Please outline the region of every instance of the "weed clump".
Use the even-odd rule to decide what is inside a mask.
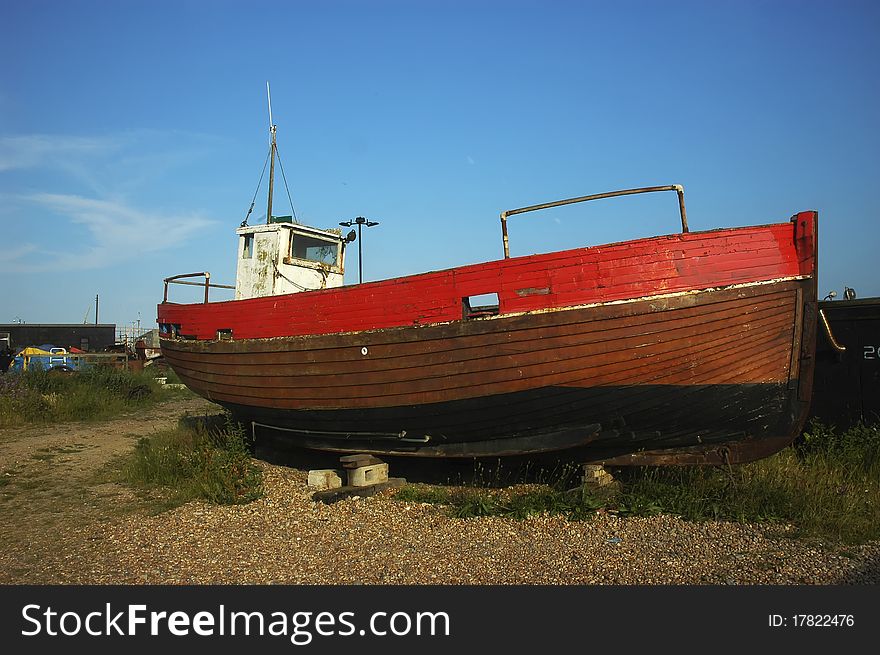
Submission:
[[[209,429],[201,426],[179,428],[162,432],[150,437],[140,439],[134,451],[120,467],[120,479],[140,489],[158,491],[165,507],[173,507],[192,500],[203,500],[219,504],[244,504],[262,496],[262,474],[251,458],[250,443],[241,425],[227,418],[225,426],[219,429]]]

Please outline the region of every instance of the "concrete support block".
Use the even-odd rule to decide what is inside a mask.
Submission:
[[[342,480],[335,469],[323,469],[321,470],[310,470],[308,474],[308,486],[319,490],[340,488],[342,485]]]
[[[388,463],[381,463],[379,464],[374,464],[347,469],[349,486],[361,487],[388,481]]]
[[[595,487],[600,487],[608,485],[614,481],[612,476],[606,471],[602,465],[584,464],[583,466],[584,472],[582,480],[584,485]]]
[[[598,478],[602,477],[607,474],[602,465],[585,464],[583,465],[584,473],[584,479],[586,480],[590,478]]]

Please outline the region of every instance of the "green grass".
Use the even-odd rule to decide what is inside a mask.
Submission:
[[[124,482],[144,492],[155,501],[159,509],[174,507],[192,500],[203,500],[219,504],[243,504],[262,496],[262,475],[260,469],[253,463],[244,428],[228,419],[221,429],[209,429],[201,426],[176,428],[139,440],[134,452],[116,464],[115,481]]]
[[[162,397],[159,384],[149,374],[96,366],[78,372],[65,373],[36,370],[0,375],[0,428],[26,424],[91,420],[107,418],[137,407],[150,405]]]
[[[486,516],[504,516],[520,519],[543,514],[562,514],[573,520],[583,520],[593,515],[603,504],[606,495],[588,491],[581,487],[566,489],[566,483],[571,484],[567,475],[545,484],[533,483],[505,488],[491,487],[448,487],[420,484],[407,485],[395,494],[395,500],[436,504],[446,506],[451,516],[466,518]]]
[[[538,483],[498,490],[499,474],[476,468],[472,485],[461,488],[409,485],[396,494],[396,499],[445,505],[451,516],[464,517],[496,515],[521,518],[540,513],[561,514],[573,520],[590,519],[599,509],[623,516],[677,515],[688,521],[718,520],[792,524],[795,535],[851,544],[880,539],[880,425],[870,426],[859,425],[843,432],[813,422],[796,444],[764,460],[731,467],[635,467],[614,470],[619,487],[602,495],[571,487],[579,482],[570,469],[558,469]],[[526,483],[527,475],[517,480],[508,475],[510,485]]]

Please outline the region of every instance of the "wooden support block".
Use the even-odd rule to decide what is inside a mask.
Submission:
[[[369,454],[354,454],[340,457],[340,462],[343,468],[348,469],[352,469],[367,466],[382,464],[383,461]]]
[[[407,481],[403,478],[391,478],[381,483],[358,487],[350,486],[341,487],[341,488],[318,491],[312,494],[312,500],[329,504],[354,496],[365,497],[371,496],[384,490],[402,487]]]

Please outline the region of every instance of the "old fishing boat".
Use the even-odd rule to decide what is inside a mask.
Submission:
[[[272,214],[270,193],[266,224],[240,226],[235,299],[209,302],[210,273],[168,277],[158,313],[161,352],[182,381],[193,391],[225,407],[259,435],[277,435],[299,446],[332,451],[435,457],[509,456],[571,449],[580,460],[620,464],[694,464],[750,461],[778,451],[798,436],[808,412],[813,374],[816,327],[817,212],[805,210],[778,224],[689,232],[681,186],[670,185],[583,196],[501,213],[503,259],[374,282],[343,285],[345,247],[357,234],[312,228]],[[507,219],[518,213],[609,197],[665,190],[678,193],[682,232],[624,242],[521,257],[509,256]],[[177,282],[204,286],[204,301],[181,304],[168,300],[169,285]],[[274,165],[275,129],[270,120],[270,154]]]

